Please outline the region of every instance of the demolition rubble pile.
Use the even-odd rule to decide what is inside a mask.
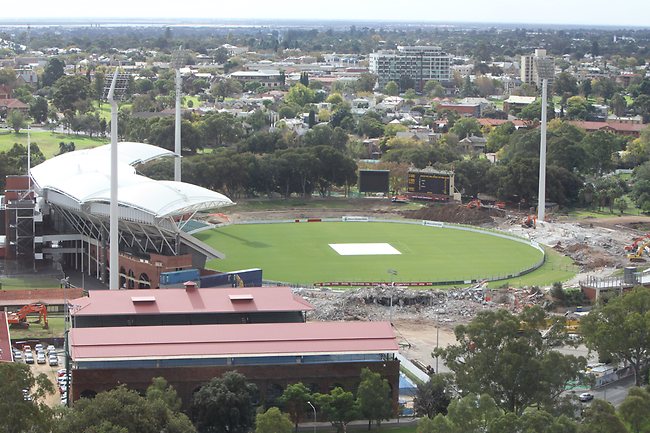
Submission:
[[[400,212],[404,218],[415,219],[475,225],[493,225],[493,216],[501,216],[504,212],[494,209],[471,209],[461,205],[445,204],[437,204],[416,210],[407,210]]]
[[[590,271],[601,268],[616,268],[625,266],[627,262],[624,252],[625,245],[629,243],[631,236],[628,232],[586,224],[580,224],[563,222],[543,223],[538,223],[536,229],[528,229],[523,227],[511,218],[498,226],[501,230],[525,237],[544,245],[550,246],[560,253],[570,256],[577,265],[581,267],[581,271]]]
[[[356,320],[412,320],[431,319],[453,326],[460,323],[468,323],[479,311],[501,308],[506,308],[517,313],[524,305],[541,304],[546,301],[540,291],[523,289],[487,290],[483,287],[459,288],[445,290],[427,289],[412,290],[404,287],[386,285],[370,288],[363,288],[347,291],[299,289],[300,296],[305,297],[316,309],[308,314],[308,319],[315,321]]]

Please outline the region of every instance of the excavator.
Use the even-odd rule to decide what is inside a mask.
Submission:
[[[20,327],[25,328],[29,327],[29,323],[27,321],[27,316],[30,314],[39,313],[39,319],[34,323],[43,323],[43,328],[48,329],[47,309],[45,305],[41,304],[29,304],[24,306],[17,312],[12,313],[8,313],[8,323],[13,327]]]

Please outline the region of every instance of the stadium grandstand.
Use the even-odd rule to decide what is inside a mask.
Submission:
[[[32,168],[29,176],[11,176],[7,178],[4,201],[6,244],[5,257],[29,263],[78,271],[108,283],[109,255],[110,177],[110,144],[95,148],[63,153]],[[162,274],[189,269],[202,269],[207,259],[222,258],[223,254],[189,235],[185,229],[197,212],[232,205],[232,201],[224,195],[189,183],[153,180],[137,173],[137,165],[162,158],[175,157],[173,152],[149,144],[122,141],[118,145],[119,269],[121,288],[158,288]]]

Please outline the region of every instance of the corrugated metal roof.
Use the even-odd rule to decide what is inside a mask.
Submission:
[[[157,326],[145,327],[76,328],[70,331],[71,352],[73,362],[97,360],[210,358],[331,354],[350,354],[395,353],[399,350],[390,322],[310,322],[303,323]]]
[[[187,290],[181,289],[98,291],[91,291],[88,297],[72,300],[72,315],[80,316],[149,314],[212,313],[226,313],[308,311],[314,310],[313,306],[298,296],[294,295],[290,287],[248,287],[246,288],[212,288]],[[253,298],[245,302],[232,300],[231,296],[236,296],[249,295]],[[151,298],[155,298],[147,302],[134,302],[134,299]]]
[[[13,361],[10,337],[7,319],[6,313],[0,310],[0,362],[9,362]]]

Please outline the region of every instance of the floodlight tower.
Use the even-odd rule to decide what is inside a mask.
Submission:
[[[110,155],[111,159],[110,184],[110,230],[109,234],[110,256],[109,290],[115,290],[119,289],[118,260],[119,262],[118,213],[118,193],[117,144],[118,137],[117,134],[118,112],[117,102],[115,99],[115,90],[118,78],[118,69],[116,67],[108,94],[107,99],[111,107],[111,148]]]
[[[546,153],[547,147],[546,142],[547,120],[547,96],[548,80],[554,76],[554,64],[552,59],[547,57],[537,57],[535,59],[538,77],[542,79],[541,123],[540,152],[538,198],[538,207],[537,220],[540,222],[544,221],[545,215],[545,208],[546,200],[545,196],[546,180]]]
[[[175,152],[176,156],[174,160],[174,180],[180,183],[181,179],[181,107],[182,85],[182,79],[180,69],[183,64],[183,57],[182,44],[175,54],[172,62],[175,70],[175,90],[176,94],[175,107]]]

